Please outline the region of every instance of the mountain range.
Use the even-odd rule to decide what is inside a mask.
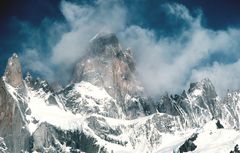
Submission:
[[[191,83],[188,89],[179,94],[172,95],[166,92],[158,97],[150,97],[138,79],[133,54],[131,50],[122,48],[116,35],[112,33],[100,33],[90,40],[86,53],[75,65],[73,69],[72,79],[69,84],[62,88],[57,88],[49,83],[44,78],[34,77],[28,72],[23,78],[21,64],[18,55],[14,54],[9,58],[4,75],[0,78],[0,153],[80,153],[84,152],[89,153],[126,153],[130,152],[143,153],[181,153],[185,152],[212,153],[225,153],[227,152],[238,153],[238,144],[240,144],[240,135],[239,131],[240,125],[240,91],[229,92],[224,98],[220,98],[217,94],[214,86],[209,79],[204,78],[198,82]]]

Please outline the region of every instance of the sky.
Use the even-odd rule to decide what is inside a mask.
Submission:
[[[228,89],[233,90],[240,89],[240,2],[237,0],[212,0],[210,1],[204,0],[115,0],[44,0],[2,0],[0,3],[0,75],[4,73],[7,60],[14,51],[20,56],[24,73],[28,71],[37,76],[41,76],[51,82],[56,81],[66,84],[71,79],[72,67],[85,52],[90,39],[98,32],[112,32],[116,33],[123,48],[131,48],[134,54],[139,78],[147,90],[154,95],[167,91],[171,93],[179,93],[183,90],[188,88],[190,82],[200,81],[204,78],[209,78],[213,83],[219,95],[223,96]]]

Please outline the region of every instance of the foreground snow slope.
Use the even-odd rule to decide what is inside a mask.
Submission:
[[[202,128],[190,130],[182,133],[177,133],[173,135],[166,135],[164,136],[162,146],[158,147],[161,148],[156,152],[159,153],[170,153],[175,151],[177,153],[180,146],[194,133],[198,133],[197,139],[193,142],[197,147],[194,151],[190,151],[188,152],[197,153],[227,153],[231,151],[238,144],[240,144],[240,133],[238,130],[230,129],[217,129],[216,122],[218,121],[214,120],[209,122],[204,126]]]

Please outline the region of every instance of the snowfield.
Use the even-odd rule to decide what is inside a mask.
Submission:
[[[161,148],[155,153],[178,153],[178,147],[182,145],[193,133],[199,133],[197,138],[193,143],[198,146],[197,147],[194,151],[190,151],[188,152],[197,153],[229,153],[238,144],[240,144],[240,131],[239,131],[232,129],[217,129],[216,122],[218,121],[214,120],[208,123],[202,128],[194,130],[191,130],[184,133],[172,135],[163,135],[163,142],[162,146],[158,147]]]

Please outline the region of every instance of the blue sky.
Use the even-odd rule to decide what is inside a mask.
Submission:
[[[71,1],[49,0],[44,1],[38,0],[34,1],[26,0],[21,1],[13,0],[5,0],[0,2],[0,74],[4,72],[5,66],[7,59],[13,52],[17,52],[20,56],[22,61],[24,71],[30,71],[35,74],[39,75],[52,81],[57,78],[62,81],[66,82],[70,79],[71,69],[73,65],[84,53],[88,41],[99,31],[110,32],[115,32],[118,36],[124,49],[128,47],[133,50],[141,80],[145,86],[151,93],[155,94],[166,91],[173,92],[179,92],[187,87],[190,81],[198,81],[206,77],[210,78],[216,87],[218,92],[223,95],[227,89],[240,89],[240,68],[238,71],[240,52],[240,40],[238,40],[240,35],[240,2],[233,0],[228,1],[220,0],[211,1],[203,0],[172,0],[168,1],[160,0],[132,0],[134,1],[121,0],[109,1],[111,0],[79,1],[75,0]]]

